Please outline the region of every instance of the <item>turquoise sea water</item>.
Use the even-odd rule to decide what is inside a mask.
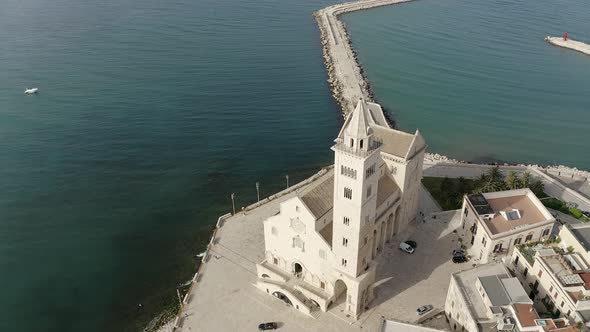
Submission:
[[[218,216],[231,210],[230,192],[235,192],[237,208],[253,202],[256,196],[255,181],[259,181],[263,198],[284,187],[287,172],[292,185],[331,162],[330,145],[339,128],[341,116],[331,97],[327,84],[318,32],[311,13],[328,3],[315,1],[246,1],[58,0],[4,0],[0,5],[0,232],[0,331],[138,331],[141,323],[153,318],[162,305],[176,300],[176,286],[191,277],[196,259],[192,257],[203,250]],[[39,87],[39,96],[23,95],[25,87]]]
[[[547,164],[558,163],[590,169],[590,129],[590,56],[550,45],[542,41],[546,35],[559,36],[566,30],[573,39],[590,42],[590,2],[583,0],[494,0],[480,1],[446,0],[422,0],[408,3],[348,14],[343,18],[378,101],[394,112],[394,117],[401,128],[407,130],[421,129],[431,150],[464,160],[496,160]]]

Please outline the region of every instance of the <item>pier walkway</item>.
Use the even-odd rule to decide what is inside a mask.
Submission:
[[[382,6],[411,1],[412,0],[361,0],[333,5],[320,10],[314,13],[318,25],[320,29],[324,55],[330,83],[334,97],[340,105],[345,116],[353,110],[356,102],[362,97],[367,100],[371,100],[371,95],[368,83],[363,74],[363,70],[358,63],[355,53],[350,44],[349,38],[343,23],[337,18],[340,14]]]
[[[559,47],[571,49],[585,54],[590,55],[590,45],[586,44],[582,42],[569,39],[564,41],[563,37],[551,37],[549,36],[544,39],[549,43]]]

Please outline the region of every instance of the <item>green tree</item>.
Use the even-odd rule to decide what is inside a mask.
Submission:
[[[542,181],[538,179],[533,179],[529,186],[528,186],[531,190],[536,195],[539,197],[545,196],[544,195],[544,185]]]
[[[462,176],[458,178],[457,187],[457,191],[461,196],[469,191],[469,186],[467,180],[463,177]]]
[[[439,190],[442,192],[451,193],[453,190],[453,184],[451,180],[447,177],[444,177],[440,184]]]
[[[505,180],[506,187],[509,189],[517,189],[522,188],[522,183],[520,178],[518,174],[514,171],[510,171],[508,175]]]
[[[522,174],[521,181],[521,187],[519,188],[527,188],[530,186],[532,179],[531,173],[527,171],[526,171]]]
[[[500,172],[499,166],[496,166],[492,168],[487,172],[487,176],[489,180],[489,181],[496,182],[503,182],[504,178],[504,176],[501,171]]]
[[[500,172],[498,165],[497,167],[492,168],[484,174],[480,175],[478,179],[479,185],[475,192],[482,193],[492,192],[504,190],[506,186],[504,182],[504,175]]]

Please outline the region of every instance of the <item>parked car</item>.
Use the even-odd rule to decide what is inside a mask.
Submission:
[[[405,242],[401,242],[399,248],[403,251],[410,254],[413,254],[415,249],[412,246]]]
[[[590,212],[588,211],[582,211],[582,213],[585,217],[590,218]]]
[[[260,331],[275,330],[278,328],[278,324],[275,322],[265,322],[267,323],[263,323],[259,324],[258,329]]]
[[[416,309],[416,311],[418,315],[422,315],[429,311],[433,309],[433,306],[431,305],[425,305]]]
[[[452,260],[454,264],[455,263],[463,263],[468,261],[467,257],[463,255],[464,256],[453,256]]]
[[[408,240],[404,242],[406,243],[412,247],[412,248],[416,249],[417,247],[417,243],[415,241],[411,240]]]
[[[465,251],[461,249],[456,249],[452,251],[452,255],[453,257],[456,256],[465,256]]]

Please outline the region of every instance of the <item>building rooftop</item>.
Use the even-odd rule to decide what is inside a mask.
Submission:
[[[544,256],[540,256],[540,258],[549,268],[553,273],[560,281],[564,286],[583,285],[584,283],[583,279],[577,274],[573,272],[575,272],[569,262],[565,257],[567,255],[553,254],[555,255]]]
[[[415,134],[411,134],[393,129],[380,126],[372,126],[374,137],[382,143],[381,151],[398,157],[410,159],[414,153],[420,150],[426,146],[425,142],[418,130]]]
[[[491,275],[493,276],[478,277],[483,287],[485,292],[493,306],[502,306],[510,304],[510,299],[507,294],[504,290],[500,277],[504,278],[508,277],[505,275]]]
[[[367,102],[360,98],[353,112],[348,115],[342,128],[339,133],[337,140],[337,145],[343,148],[338,142],[343,140],[345,134],[352,137],[367,137],[372,134],[375,142],[379,142],[381,147],[381,151],[405,159],[410,159],[418,152],[425,148],[426,144],[424,139],[418,130],[413,134],[408,133],[396,130],[390,127],[379,104]]]
[[[527,227],[539,223],[551,222],[555,220],[549,212],[529,189],[520,189],[472,195],[468,196],[469,202],[478,213],[492,235],[506,232],[521,228]]]
[[[442,330],[435,329],[427,327],[405,323],[388,320],[384,320],[378,332],[442,332]]]
[[[494,275],[490,276],[478,277],[490,301],[493,306],[504,306],[513,303],[530,303],[531,301],[524,290],[517,278],[510,278],[505,275]]]
[[[537,325],[535,321],[539,319],[538,313],[534,309],[532,304],[528,303],[517,303],[513,305],[518,320],[523,327],[529,327]]]
[[[509,278],[507,271],[503,264],[499,263],[493,263],[489,264],[481,265],[469,270],[462,271],[453,275],[459,285],[464,297],[465,297],[470,305],[470,310],[476,320],[487,320],[487,314],[488,315],[486,306],[483,302],[476,285],[476,280],[483,278],[491,276],[497,279],[500,277]],[[497,299],[497,301],[502,301],[502,299]],[[492,294],[491,292],[487,292],[485,293]]]
[[[510,303],[530,303],[531,301],[521,284],[517,278],[513,277],[514,278],[506,278],[501,280],[503,286],[505,291],[510,299]]]
[[[381,206],[392,194],[399,190],[399,188],[393,179],[386,174],[380,177],[378,182],[378,186],[376,202],[377,207]]]
[[[584,248],[586,251],[590,251],[590,226],[588,225],[573,225],[570,229],[576,238]]]
[[[314,183],[307,188],[302,193],[298,194],[300,198],[317,220],[330,211],[333,207],[334,179],[334,170],[330,168],[329,174],[321,179],[321,181]]]
[[[471,203],[479,215],[487,214],[491,214],[494,213],[494,212],[485,198],[481,193],[476,193],[478,194],[473,194],[468,196],[468,198]]]

